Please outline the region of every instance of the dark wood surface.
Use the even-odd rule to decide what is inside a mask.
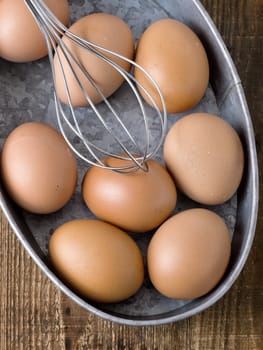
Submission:
[[[101,349],[118,350],[129,349],[136,350],[179,349],[214,350],[218,349],[235,350],[263,350],[263,208],[260,202],[258,221],[254,244],[248,260],[238,280],[227,294],[221,300],[204,312],[189,319],[177,323],[155,327],[136,327],[122,326],[101,319],[83,310],[59,291],[39,269],[21,246],[2,213],[0,217],[0,350],[29,349],[71,350],[76,349]],[[263,182],[262,172],[263,160],[263,0],[202,0],[205,6],[218,27],[233,58],[242,79],[254,125],[257,145],[261,186]],[[262,185],[259,198],[263,198]]]

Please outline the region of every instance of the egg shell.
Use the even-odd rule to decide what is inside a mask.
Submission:
[[[6,189],[14,201],[23,208],[31,212],[41,214],[45,214],[57,211],[65,205],[71,197],[75,189],[77,181],[77,163],[75,158],[60,133],[46,124],[35,122],[29,122],[19,126],[10,133],[4,144],[1,155],[1,176]]]
[[[215,213],[206,209],[200,209],[197,208],[184,211],[174,216],[168,220],[157,230],[149,244],[147,256],[149,276],[154,286],[159,292],[168,297],[178,299],[193,299],[201,296],[207,293],[215,287],[222,277],[226,269],[229,262],[231,250],[231,244],[230,235],[227,227],[224,221]]]
[[[195,113],[184,117],[177,121],[170,130],[164,142],[164,159],[167,166],[174,179],[178,188],[189,197],[194,200],[203,204],[210,205],[222,204],[233,196],[237,189],[241,181],[244,165],[244,154],[242,145],[239,137],[237,133],[231,125],[223,119],[217,116],[205,113]]]
[[[124,300],[136,293],[143,283],[144,275],[144,267],[142,255],[135,241],[127,234],[121,230],[109,224],[95,220],[87,220],[83,219],[68,222],[59,227],[52,235],[49,245],[49,253],[51,261],[56,270],[60,275],[72,288],[85,297],[98,302],[110,303]]]
[[[136,52],[136,62],[146,70],[152,77],[158,85],[163,95],[168,113],[175,113],[185,111],[195,106],[202,98],[207,88],[209,79],[209,65],[206,52],[198,36],[186,25],[174,19],[161,19],[150,25],[141,36]],[[135,67],[135,77],[146,89],[154,98],[161,110],[162,108],[161,102],[156,90],[153,85],[143,72],[139,69]],[[138,87],[142,95],[149,104],[153,105],[149,98],[139,86]]]
[[[95,13],[79,19],[68,29],[72,32],[87,40],[126,57],[132,60],[134,53],[134,43],[132,33],[127,24],[120,17],[105,13]],[[63,37],[63,41],[76,57],[79,62],[92,78],[105,96],[109,96],[120,87],[124,80],[122,75],[108,63],[97,57],[86,49],[81,48]],[[88,102],[71,70],[69,65],[59,49],[54,58],[54,64],[57,92],[59,97],[64,103],[69,104],[66,90],[61,69],[59,65],[58,54],[60,57],[71,97],[71,101],[74,106],[88,106]],[[85,90],[86,90],[93,103],[97,103],[101,101],[101,97],[86,77],[81,71],[77,64],[70,59],[72,66]],[[130,71],[130,64],[127,62],[108,53],[102,52],[104,55],[118,64],[126,71]]]
[[[19,62],[25,62],[39,59],[47,55],[47,47],[43,35],[38,26],[33,16],[23,0],[1,0],[0,3],[0,57],[4,58],[10,61]],[[56,17],[65,25],[67,25],[69,20],[69,6],[67,0],[61,0],[57,1],[51,0],[44,0],[45,3]]]
[[[98,217],[103,220],[111,223],[129,231],[142,232],[150,230],[161,224],[171,213],[175,209],[177,196],[175,186],[171,177],[161,164],[154,160],[149,160],[147,163],[149,169],[147,173],[141,169],[132,174],[119,173],[106,169],[95,167],[90,168],[85,175],[82,185],[82,191],[84,200],[89,209]],[[131,161],[125,161],[109,157],[105,161],[106,164],[116,167],[119,166],[131,165]]]

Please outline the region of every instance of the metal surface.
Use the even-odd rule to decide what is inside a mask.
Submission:
[[[190,0],[150,1],[137,0],[133,2],[125,1],[118,2],[113,0],[109,6],[109,1],[90,1],[85,2],[86,10],[90,12],[102,11],[111,12],[124,17],[133,30],[138,27],[137,38],[147,24],[161,17],[174,17],[188,24],[199,36],[203,42],[208,54],[211,70],[211,86],[197,110],[203,110],[218,113],[230,122],[239,133],[244,147],[246,156],[245,171],[242,182],[237,194],[229,203],[214,209],[224,217],[233,232],[231,261],[224,277],[217,287],[202,298],[186,302],[170,300],[162,297],[153,290],[147,280],[138,296],[116,305],[98,305],[92,304],[77,295],[65,285],[53,271],[49,263],[47,255],[47,244],[50,233],[59,223],[72,218],[76,215],[83,217],[88,215],[84,209],[78,207],[78,214],[71,214],[71,208],[75,206],[79,197],[78,192],[67,208],[57,214],[49,216],[47,221],[41,217],[28,214],[18,209],[9,199],[1,186],[0,197],[1,206],[17,236],[34,260],[53,282],[65,293],[83,307],[101,317],[124,324],[135,325],[156,325],[180,320],[191,316],[211,306],[227,292],[239,275],[246,261],[253,241],[257,216],[258,204],[258,169],[254,136],[251,120],[240,80],[229,54],[217,30],[206,12],[199,2]],[[0,69],[3,74],[0,81],[0,91],[5,98],[4,103],[14,104],[16,113],[8,108],[5,113],[4,108],[0,105],[0,120],[3,131],[0,141],[4,143],[4,137],[19,123],[33,119],[39,114],[39,119],[54,112],[52,100],[50,104],[47,96],[51,86],[46,77],[45,66],[49,63],[45,60],[35,65],[15,66],[0,60]],[[82,0],[72,2],[73,16],[83,12]],[[181,210],[194,205],[185,198],[179,198]],[[33,72],[29,82],[33,86],[31,90],[25,87],[27,73],[29,69]],[[12,78],[19,88],[9,89],[6,86]],[[15,99],[15,94],[32,97],[32,101],[24,101],[21,96]],[[151,234],[147,234],[145,240],[139,243],[143,249]],[[15,68],[22,78],[19,82],[14,74]],[[23,103],[27,104],[22,116],[19,112]],[[141,14],[143,14],[144,24],[140,28]],[[54,120],[48,116],[46,121],[54,124]],[[40,64],[43,72],[37,76]],[[45,89],[39,88],[44,80]],[[171,125],[176,119],[169,118]],[[39,90],[34,94],[34,85]],[[42,107],[47,102],[48,107]],[[1,79],[5,79],[2,85]]]

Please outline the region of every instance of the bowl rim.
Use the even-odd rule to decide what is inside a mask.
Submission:
[[[104,319],[112,321],[123,325],[138,326],[158,325],[171,323],[185,319],[203,311],[214,304],[225,295],[237,279],[245,264],[252,246],[254,239],[257,221],[259,196],[259,180],[257,156],[252,122],[251,118],[240,79],[232,59],[214,23],[205,9],[199,0],[189,0],[193,3],[212,33],[217,44],[220,48],[228,64],[233,80],[232,88],[235,88],[248,128],[248,139],[252,166],[251,170],[252,184],[252,200],[251,215],[249,219],[249,227],[246,241],[238,262],[233,269],[227,278],[225,283],[218,286],[214,292],[209,293],[209,297],[201,304],[179,314],[155,319],[141,319],[135,316],[131,318],[114,315],[101,310],[90,304],[77,295],[60,280],[41,258],[34,249],[25,236],[22,230],[17,223],[4,197],[0,187],[0,206],[12,229],[26,250],[33,260],[53,283],[64,293],[82,307],[88,311]]]

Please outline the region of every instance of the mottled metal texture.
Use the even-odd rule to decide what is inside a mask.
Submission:
[[[224,205],[211,208],[224,218],[233,236],[231,261],[228,270],[220,284],[210,293],[199,299],[187,301],[173,300],[164,297],[154,290],[147,276],[143,286],[137,294],[125,302],[112,305],[99,305],[90,303],[77,295],[62,282],[49,264],[47,250],[49,238],[55,228],[64,222],[76,218],[93,217],[84,205],[81,198],[81,181],[87,165],[79,161],[79,180],[77,189],[73,197],[66,207],[54,214],[41,216],[27,213],[16,207],[10,200],[1,185],[0,192],[0,200],[1,206],[14,231],[28,252],[39,266],[62,291],[86,309],[102,317],[120,323],[134,325],[154,325],[177,321],[191,316],[211,306],[228,291],[238,276],[245,263],[253,241],[257,215],[258,201],[258,170],[253,129],[241,83],[229,54],[220,36],[211,20],[199,1],[193,0],[147,1],[138,0],[134,1],[80,1],[75,0],[71,5],[72,21],[88,13],[103,11],[118,15],[129,24],[137,41],[144,29],[152,22],[160,18],[169,17],[178,19],[189,25],[200,37],[207,51],[211,70],[210,85],[203,99],[192,111],[203,111],[218,114],[231,123],[238,132],[244,145],[246,160],[244,177],[237,194]],[[0,59],[0,147],[12,129],[23,122],[37,120],[49,123],[57,128],[52,90],[53,88],[48,60],[43,59],[36,62],[21,64],[10,63]],[[137,128],[140,137],[140,130],[132,117],[135,106],[129,101],[122,116],[128,120],[131,128]],[[196,204],[180,194],[176,212],[196,206]],[[148,242],[152,234],[138,235],[131,233],[145,254]],[[91,118],[88,125],[92,131],[94,139],[100,139],[104,143],[108,141]],[[123,88],[112,97],[118,104],[119,98],[126,98],[127,90]],[[168,129],[176,120],[185,114],[169,116]],[[161,160],[162,149],[156,157]],[[86,122],[83,117],[83,127],[87,127]],[[153,119],[151,127],[156,127]]]

